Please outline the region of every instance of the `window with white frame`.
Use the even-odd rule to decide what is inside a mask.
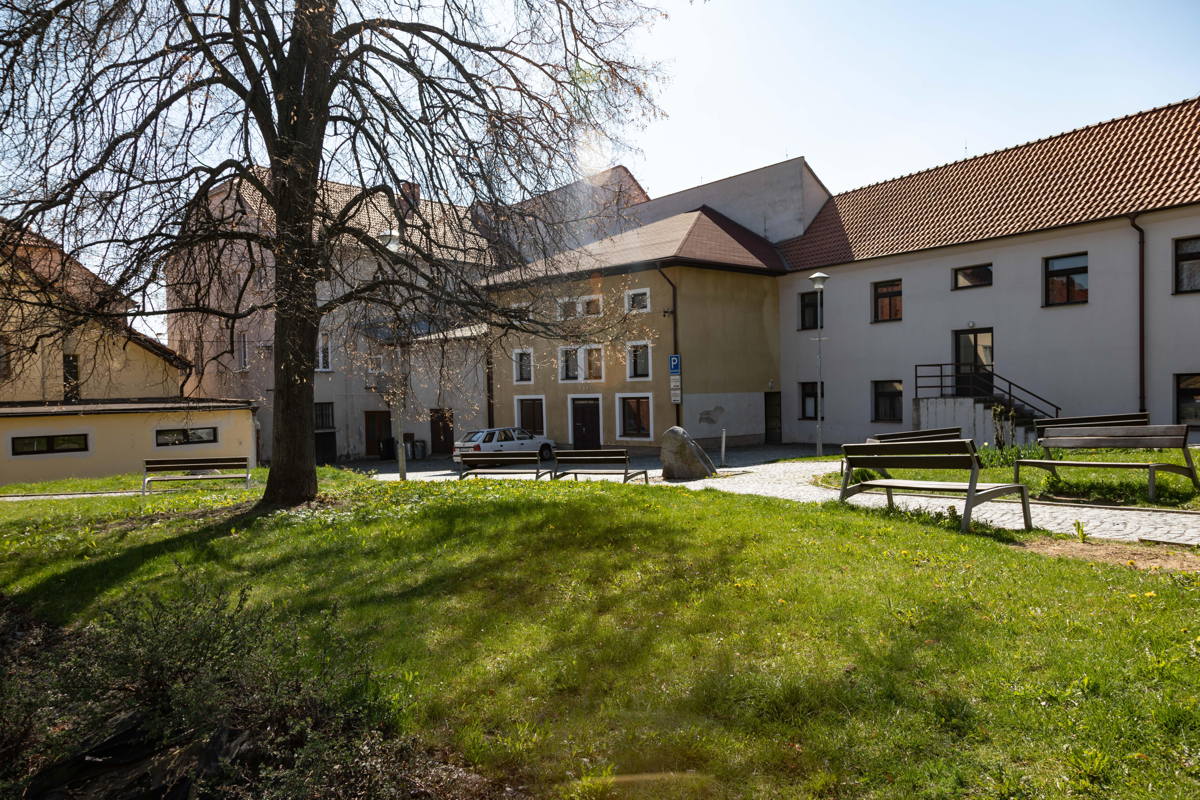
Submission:
[[[600,316],[602,312],[602,299],[600,295],[590,295],[577,298],[558,298],[558,318],[562,320],[576,318],[582,316]]]
[[[651,376],[650,345],[648,342],[629,342],[626,347],[627,379],[632,380],[649,380]]]
[[[586,345],[575,347],[564,347],[559,349],[559,379],[563,382],[590,381],[603,381],[603,349],[601,345]]]
[[[619,438],[630,439],[652,439],[651,395],[628,395],[618,394],[617,399],[617,405]]]
[[[638,289],[628,290],[625,293],[625,309],[627,313],[649,312],[650,308],[650,291],[647,287]]]
[[[532,352],[530,349],[519,349],[513,351],[513,382],[518,384],[529,383],[533,382],[533,375]]]
[[[316,358],[316,365],[315,369],[318,371],[331,371],[331,356],[329,335],[323,332],[318,334],[318,344]]]
[[[249,365],[249,358],[247,334],[243,331],[236,334],[235,347],[235,357],[237,370],[242,371],[247,370]]]
[[[565,382],[574,381],[578,381],[580,376],[579,369],[579,348],[569,347],[559,348],[559,380]]]

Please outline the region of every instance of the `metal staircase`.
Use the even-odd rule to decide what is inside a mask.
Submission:
[[[1000,406],[1011,412],[1013,424],[1029,433],[1034,431],[1033,420],[1059,416],[1062,408],[1042,396],[996,373],[988,366],[953,363],[919,364],[915,366],[915,398],[971,398],[977,405],[989,407]]]

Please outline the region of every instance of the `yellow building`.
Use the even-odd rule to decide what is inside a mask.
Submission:
[[[548,315],[565,330],[561,338],[541,338],[529,335],[500,337],[504,351],[495,356],[492,399],[496,426],[515,425],[550,436],[561,447],[655,447],[664,430],[679,423],[700,441],[717,441],[724,431],[731,445],[778,441],[780,428],[777,277],[785,266],[769,242],[710,208],[701,207],[606,238],[569,253],[498,277],[495,287],[504,305],[525,309],[531,316]]]
[[[182,380],[191,364],[172,350],[130,326],[126,318],[130,303],[56,245],[38,236],[0,236],[0,369],[0,485],[73,477],[94,477],[142,470],[144,460],[152,458],[246,456],[253,461],[255,453],[254,409],[249,402],[181,397]]]

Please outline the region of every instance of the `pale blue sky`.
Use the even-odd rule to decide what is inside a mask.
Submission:
[[[671,16],[639,44],[649,56],[660,59],[670,79],[659,98],[669,117],[632,136],[644,153],[621,155],[653,197],[804,154],[831,191],[841,191],[1200,94],[1200,0],[1148,0],[1127,2],[921,2],[770,0],[659,0]]]

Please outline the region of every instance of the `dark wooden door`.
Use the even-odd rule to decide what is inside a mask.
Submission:
[[[449,409],[430,409],[430,425],[431,431],[430,452],[436,454],[449,454],[452,450],[454,438],[453,425],[453,411]]]
[[[323,431],[315,433],[315,448],[316,462],[322,465],[335,463],[337,459],[337,444],[335,431]]]
[[[600,427],[600,401],[596,398],[572,398],[571,402],[572,432],[572,446],[576,449],[597,449],[601,448]]]
[[[376,457],[380,456],[380,441],[391,437],[391,428],[390,413],[386,411],[365,411],[364,416],[365,455]]]
[[[765,392],[764,396],[765,444],[780,444],[782,440],[781,392]]]

